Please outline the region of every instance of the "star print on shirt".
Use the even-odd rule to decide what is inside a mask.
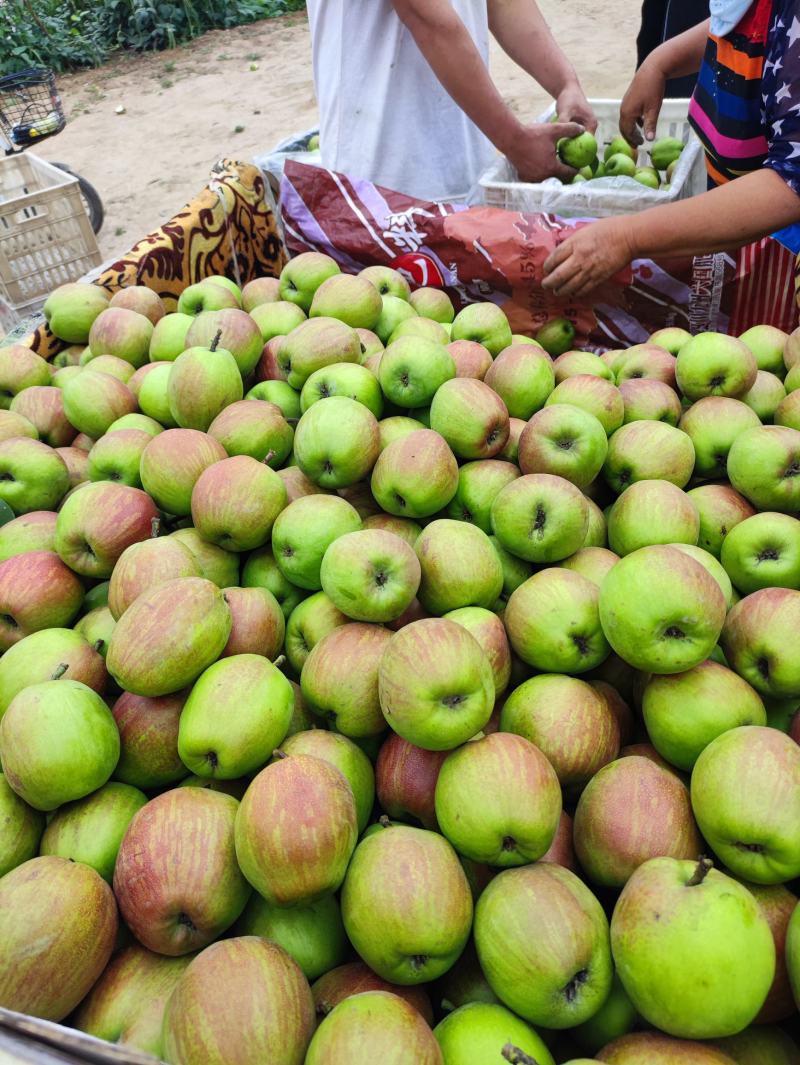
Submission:
[[[773,20],[771,25],[762,77],[762,100],[764,112],[764,127],[767,132],[769,151],[764,165],[774,170],[800,195],[800,0],[775,0]]]

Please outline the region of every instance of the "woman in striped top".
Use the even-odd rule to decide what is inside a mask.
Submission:
[[[734,249],[800,221],[800,0],[711,0],[712,18],[657,48],[642,65],[622,103],[619,129],[632,144],[642,143],[641,126],[648,141],[653,139],[667,79],[699,71],[698,83],[690,107],[690,120],[705,148],[709,178],[708,193],[629,216],[600,220],[571,234],[546,261],[544,287],[561,296],[579,298],[637,258],[695,255]]]

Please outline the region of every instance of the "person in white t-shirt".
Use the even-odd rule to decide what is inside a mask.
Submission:
[[[573,68],[554,39],[534,0],[308,0],[315,82],[321,117],[320,136],[323,165],[422,199],[464,198],[498,150],[511,160],[523,180],[534,181],[555,175],[569,181],[576,172],[559,161],[555,150],[558,139],[596,128],[596,121]],[[504,101],[490,77],[487,66],[490,31],[507,54],[555,98],[559,123],[527,124],[518,119]]]

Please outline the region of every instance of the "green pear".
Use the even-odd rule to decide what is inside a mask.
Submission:
[[[37,855],[40,841],[45,825],[44,815],[27,804],[10,786],[4,775],[0,772],[0,879],[13,869]]]
[[[546,1044],[532,1027],[501,1005],[473,1002],[458,1008],[444,1018],[433,1031],[442,1050],[445,1065],[475,1065],[479,1062],[523,1061],[533,1059],[539,1065],[554,1065],[554,1060]],[[527,1058],[514,1056],[514,1051],[521,1051]]]
[[[242,378],[236,360],[229,350],[216,348],[219,332],[208,348],[198,347],[186,349],[173,363],[170,371],[167,390],[170,412],[179,426],[205,432],[219,413],[230,404],[243,398]]]
[[[625,155],[632,160],[636,160],[636,151],[627,141],[623,136],[617,136],[611,140],[604,150],[604,162],[608,162],[611,157],[617,154],[621,154]]]
[[[349,946],[344,930],[338,903],[334,895],[328,895],[310,904],[287,908],[272,905],[254,892],[235,929],[236,934],[261,937],[281,947],[300,967],[307,980],[313,980],[346,961]]]

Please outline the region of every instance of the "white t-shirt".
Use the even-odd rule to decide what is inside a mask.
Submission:
[[[493,146],[444,90],[389,0],[307,0],[311,28],[314,75],[321,117],[320,132],[323,165],[356,178],[365,178],[389,188],[424,200],[464,197],[495,155]],[[450,0],[454,8],[464,22],[483,59],[488,64],[489,33],[486,0]]]

